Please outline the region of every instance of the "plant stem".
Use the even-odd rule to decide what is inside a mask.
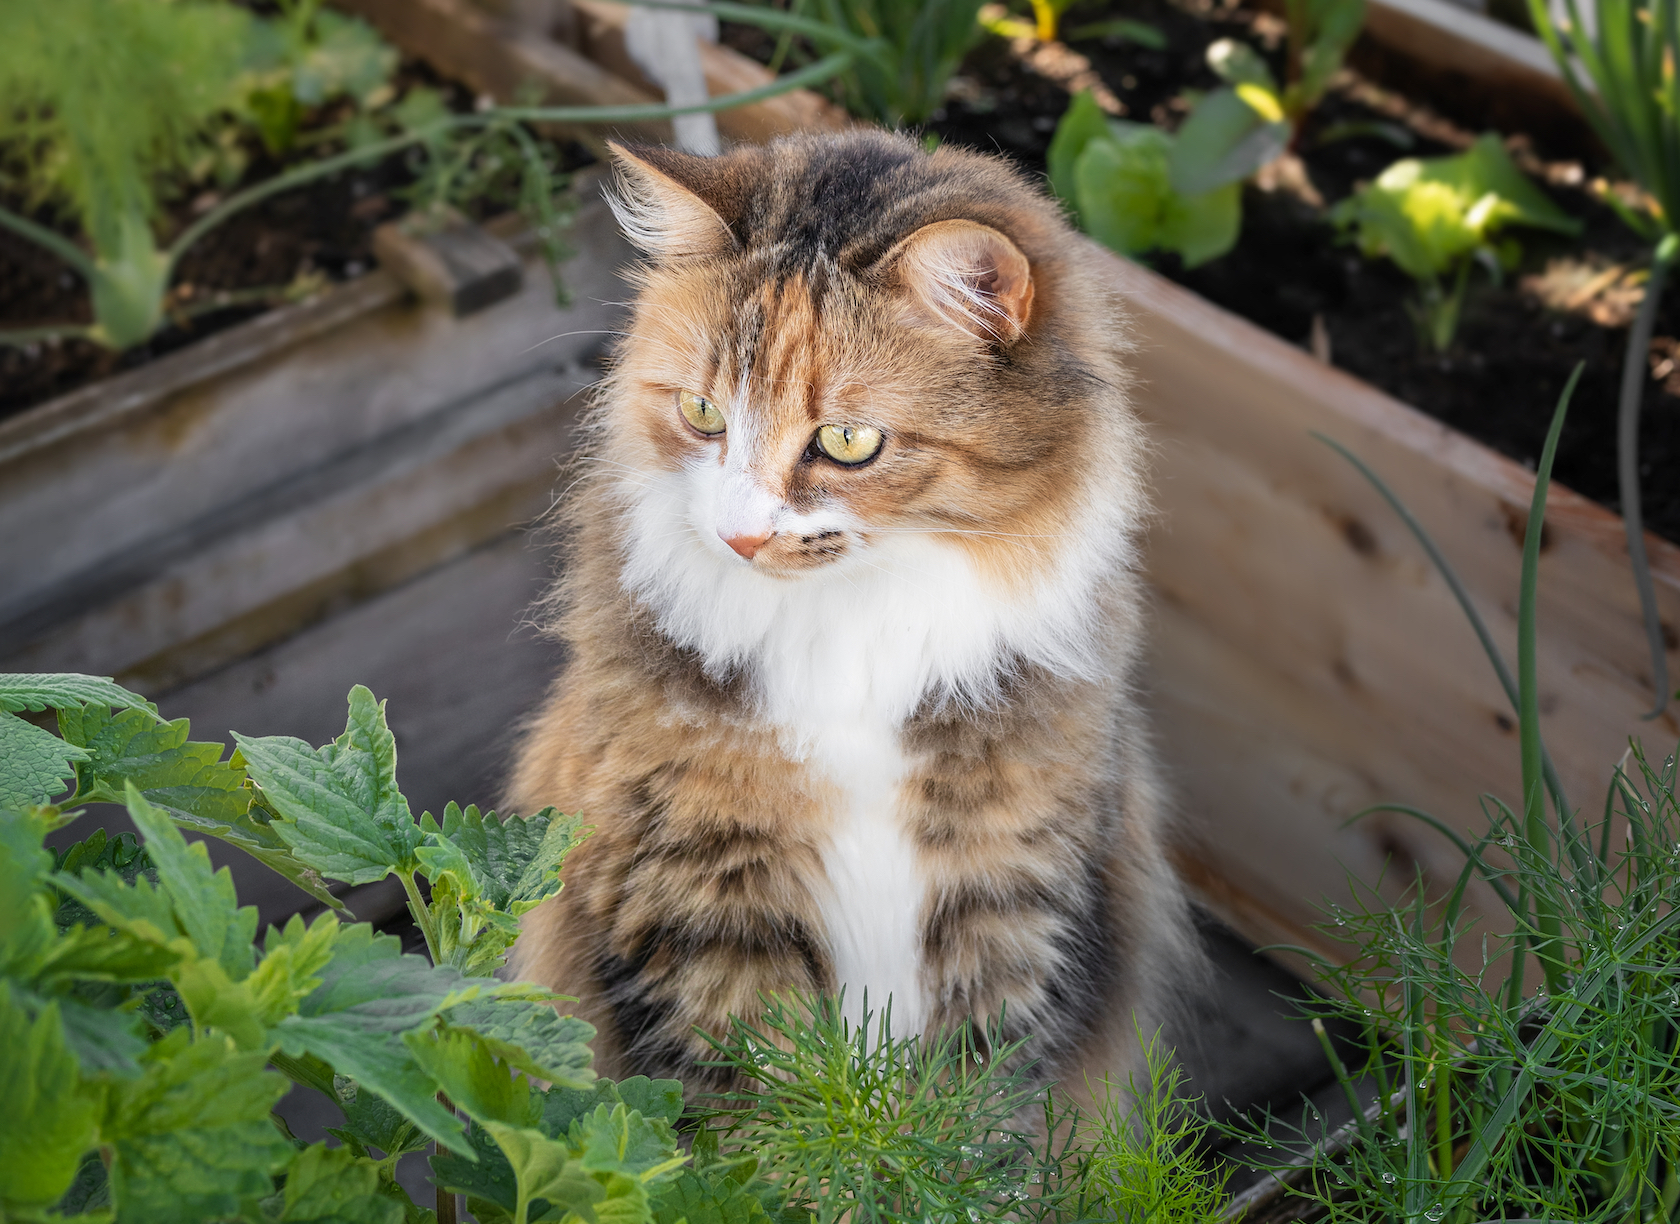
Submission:
[[[91,281],[98,273],[95,263],[87,254],[67,238],[50,229],[6,209],[0,207],[0,225],[35,243],[56,255],[85,279]]]
[[[1644,297],[1630,331],[1622,375],[1618,413],[1617,457],[1619,493],[1629,556],[1639,597],[1652,660],[1652,681],[1655,689],[1654,706],[1644,717],[1650,720],[1662,715],[1670,696],[1663,634],[1644,540],[1639,464],[1639,418],[1647,374],[1646,359],[1667,273],[1680,249],[1680,234],[1670,233],[1656,247]]]
[[[64,326],[50,326],[0,331],[0,346],[21,347],[29,344],[47,341],[90,337],[93,329],[85,325],[68,325]]]
[[[661,104],[614,106],[544,107],[505,107],[481,114],[463,115],[294,169],[232,196],[187,228],[168,249],[171,266],[199,239],[233,215],[269,197],[363,163],[377,160],[455,127],[483,126],[501,120],[565,123],[611,123],[653,121],[691,114],[716,112],[750,104],[830,78],[850,66],[855,53],[845,49],[758,88],[718,97],[692,106],[672,107]],[[656,6],[692,10],[696,6],[660,4]],[[780,15],[767,10],[749,9],[767,17]]]
[[[1537,669],[1537,637],[1536,614],[1539,555],[1546,501],[1557,444],[1572,395],[1585,365],[1579,362],[1560,396],[1538,466],[1525,537],[1518,609],[1518,650],[1519,730],[1522,770],[1524,829],[1521,851],[1538,877],[1539,859],[1550,857],[1550,832],[1546,822]],[[1550,993],[1556,994],[1562,988],[1564,971],[1559,954],[1559,920],[1556,907],[1543,888],[1534,887],[1535,915],[1540,938],[1533,943]]]
[[[1375,1132],[1365,1117],[1365,1112],[1359,1102],[1350,1074],[1336,1050],[1320,1018],[1313,1017],[1312,1028],[1341,1086],[1352,1111],[1352,1116],[1362,1136],[1368,1144],[1375,1144]]]
[[[436,930],[427,906],[419,891],[417,882],[412,872],[401,871],[397,873],[407,895],[410,910],[425,939],[428,955],[433,964],[439,964],[438,940]]]
[[[455,1193],[438,1184],[435,1192],[434,1201],[437,1224],[457,1224],[457,1203]],[[438,1103],[453,1113],[454,1107],[448,1096],[441,1091],[437,1095]],[[442,1143],[434,1142],[434,1149],[439,1154],[444,1154],[447,1150]]]
[[[1444,1034],[1438,1033],[1436,1039],[1435,1100],[1436,1155],[1437,1176],[1443,1180],[1450,1179],[1452,1172],[1452,1145],[1451,1109],[1452,1071],[1449,1042]]]

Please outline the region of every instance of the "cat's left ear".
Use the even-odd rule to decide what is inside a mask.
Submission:
[[[990,227],[968,220],[947,220],[926,225],[906,238],[888,257],[905,287],[922,310],[982,340],[1012,343],[1025,332],[1032,310],[1034,286],[1029,260],[1006,235]]]
[[[730,206],[741,193],[745,158],[737,155],[707,158],[655,146],[632,148],[608,141],[618,173],[617,189],[606,196],[619,222],[632,241],[657,260],[725,255],[738,246],[726,215],[739,210]]]

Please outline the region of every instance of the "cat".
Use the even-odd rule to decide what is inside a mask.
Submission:
[[[1136,1065],[1135,1016],[1150,1024],[1173,977],[1197,958],[1185,901],[1165,855],[1166,807],[1135,685],[1147,622],[1138,551],[1149,514],[1147,439],[1129,404],[1123,312],[1054,203],[999,158],[872,131],[788,138],[711,157],[615,145],[617,218],[643,252],[631,322],[598,394],[557,523],[566,562],[550,606],[569,661],[523,738],[509,795],[516,811],[556,804],[597,829],[567,863],[563,893],[526,917],[512,963],[517,974],[580,997],[577,1012],[598,1026],[597,1064],[606,1075],[645,1074],[708,1082],[702,1031],[722,1033],[731,1014],[755,1020],[769,991],[844,992],[849,1011],[889,1001],[895,1035],[1004,1021],[1004,1037],[1030,1036],[1040,1075],[1075,1080]]]

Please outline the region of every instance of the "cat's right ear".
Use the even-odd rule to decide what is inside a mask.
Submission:
[[[632,148],[608,141],[618,173],[615,189],[607,193],[606,199],[629,239],[656,261],[724,255],[738,248],[737,240],[719,211],[695,190],[709,184],[721,159],[700,157],[661,147]]]

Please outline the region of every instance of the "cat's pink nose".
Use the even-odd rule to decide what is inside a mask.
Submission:
[[[732,550],[745,559],[752,560],[756,553],[771,537],[775,533],[769,533],[758,535],[746,535],[726,536],[720,530],[719,535]]]

